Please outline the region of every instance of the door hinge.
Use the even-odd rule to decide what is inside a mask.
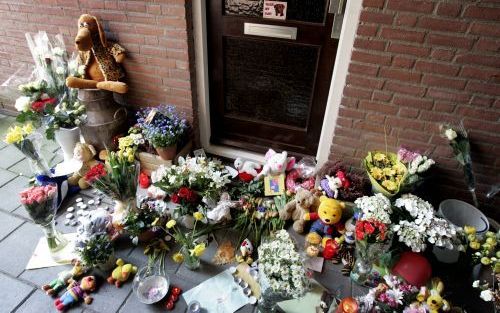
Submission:
[[[330,0],[330,3],[328,13],[333,14],[334,14],[333,26],[332,27],[331,38],[334,39],[339,39],[342,27],[345,9],[346,1],[348,0]]]

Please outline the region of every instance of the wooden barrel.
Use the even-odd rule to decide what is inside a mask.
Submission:
[[[125,132],[125,124],[127,116],[127,110],[114,101],[113,92],[96,89],[78,89],[78,100],[86,106],[87,119],[86,123],[81,128],[82,134],[86,142],[94,146],[97,151],[105,149],[116,149],[116,145],[112,139],[117,135]]]

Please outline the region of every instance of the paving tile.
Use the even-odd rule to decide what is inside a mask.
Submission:
[[[37,290],[14,312],[19,313],[52,313],[56,311],[54,304],[55,299],[47,295],[41,290]],[[64,312],[74,313],[78,313],[83,311],[83,309],[86,305],[82,303],[71,307]]]
[[[115,286],[108,283],[104,279],[101,283],[99,288],[92,295],[94,299],[93,303],[88,307],[92,310],[103,313],[114,312],[118,311],[122,304],[125,300],[131,291],[132,282],[131,280],[127,282],[120,288],[115,287]]]
[[[43,285],[47,284],[54,279],[57,278],[58,273],[62,271],[71,269],[73,267],[70,265],[63,265],[59,266],[45,268],[25,270],[23,272],[19,277],[24,280],[34,284],[39,287],[43,286]]]
[[[1,212],[0,213],[0,241],[3,239],[24,222],[24,221],[11,215]]]
[[[30,178],[34,176],[34,173],[27,159],[24,159],[9,168],[9,171],[15,174],[24,176]]]
[[[0,168],[7,169],[20,161],[24,158],[24,156],[15,146],[11,145],[9,145],[1,150],[2,157],[0,159]]]
[[[31,256],[40,238],[43,236],[42,231],[38,226],[30,223],[24,223],[0,243],[0,249],[2,256],[10,256],[8,257],[0,257],[0,269],[14,276],[18,276],[24,271],[25,267]]]
[[[119,312],[122,313],[149,312],[166,312],[166,309],[164,308],[165,300],[163,300],[156,304],[151,305],[147,305],[140,302],[133,292],[127,299],[127,300]],[[196,286],[197,284],[190,280],[173,275],[170,275],[170,285],[180,287],[184,292]],[[187,308],[187,305],[184,300],[182,296],[181,296],[176,304],[174,310],[168,312],[178,313],[185,312]]]
[[[148,259],[146,255],[144,255],[144,245],[139,245],[133,249],[133,250],[126,258],[127,261],[131,262],[139,267],[147,266]],[[174,262],[172,259],[173,252],[171,252],[166,255],[165,262],[165,270],[169,275],[173,275],[179,269],[180,264]],[[173,247],[171,251],[177,251],[177,248]]]
[[[33,287],[26,284],[10,277],[0,272],[0,290],[3,292],[0,292],[0,301],[1,305],[0,308],[0,312],[10,312],[18,306],[20,302],[24,300],[33,290]]]
[[[12,212],[14,214],[19,217],[23,218],[27,220],[32,221],[31,218],[28,213],[26,209],[22,205],[20,206]]]
[[[28,186],[29,179],[19,176],[5,185],[0,189],[0,199],[3,199],[0,202],[0,208],[12,212],[21,205],[19,199],[19,192]]]
[[[4,185],[13,179],[17,176],[16,174],[10,171],[0,168],[0,186],[2,186]]]

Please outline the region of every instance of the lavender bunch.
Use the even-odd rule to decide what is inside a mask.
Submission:
[[[188,128],[187,120],[177,112],[175,107],[171,105],[159,105],[161,106],[144,108],[137,113],[137,121],[138,125],[142,130],[145,139],[156,148],[169,147],[174,145],[181,141],[184,137]],[[153,118],[149,118],[153,109],[156,113]]]

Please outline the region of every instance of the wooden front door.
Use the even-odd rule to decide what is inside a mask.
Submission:
[[[322,126],[336,53],[338,40],[331,38],[334,15],[328,13],[329,0],[287,0],[286,20],[263,18],[264,0],[208,0],[207,5],[207,30],[209,63],[211,128],[211,143],[235,147],[258,152],[264,152],[270,147],[291,152],[300,155],[316,155]]]

